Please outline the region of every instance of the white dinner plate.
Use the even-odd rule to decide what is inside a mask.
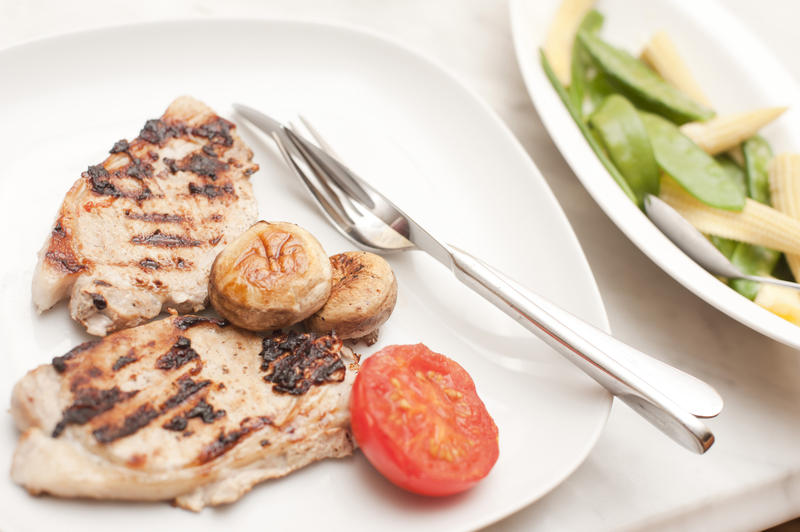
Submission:
[[[656,31],[663,29],[668,32],[717,111],[722,114],[766,106],[787,105],[791,109],[761,132],[771,143],[775,153],[800,150],[800,91],[795,81],[748,29],[715,0],[694,1],[660,0],[633,2],[626,0],[599,0],[596,7],[606,18],[601,34],[612,43],[636,54]],[[511,0],[510,14],[516,54],[529,94],[549,134],[580,181],[597,203],[627,237],[668,274],[704,300],[744,324],[790,346],[800,349],[800,328],[762,308],[731,289],[701,268],[669,241],[623,193],[591,150],[542,70],[539,51],[560,0]]]
[[[606,330],[607,322],[593,277],[567,220],[534,164],[490,108],[436,65],[399,46],[372,35],[338,27],[295,22],[226,20],[159,23],[100,30],[47,39],[0,51],[0,161],[0,223],[4,236],[0,292],[0,336],[3,340],[4,371],[0,375],[0,397],[7,402],[14,383],[29,370],[88,338],[69,318],[64,303],[38,317],[31,304],[30,284],[35,258],[67,189],[87,166],[102,161],[115,140],[135,137],[147,118],[158,117],[173,98],[188,92],[237,122],[262,169],[252,177],[262,219],[294,221],[314,232],[330,254],[353,247],[329,226],[269,144],[234,115],[230,103],[243,102],[287,119],[300,110],[313,121],[346,161],[444,239],[484,257],[525,284]],[[459,361],[473,376],[479,392],[499,427],[501,455],[489,477],[463,495],[436,499],[407,494],[382,479],[358,452],[351,458],[318,462],[285,478],[262,483],[235,504],[194,514],[160,503],[91,502],[30,496],[3,473],[0,483],[0,530],[307,530],[443,530],[476,528],[497,520],[534,501],[566,478],[588,454],[607,420],[611,396],[511,320],[464,287],[430,258],[414,252],[389,258],[399,280],[399,302],[377,345],[359,350],[366,355],[389,343],[422,343]],[[18,434],[7,414],[0,423],[1,471],[8,471]]]

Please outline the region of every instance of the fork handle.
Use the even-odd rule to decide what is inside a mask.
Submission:
[[[448,246],[453,260],[453,270],[457,278],[535,334],[609,391],[628,405],[657,428],[687,449],[702,455],[714,443],[714,436],[703,423],[672,400],[657,388],[659,378],[657,366],[635,363],[636,358],[654,360],[586,323],[512,281],[473,256],[452,246]],[[645,381],[638,373],[646,366],[651,371],[645,371],[652,382]],[[670,372],[663,371],[669,381]],[[675,369],[663,364],[665,368]]]

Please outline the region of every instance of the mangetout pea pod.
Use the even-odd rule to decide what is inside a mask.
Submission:
[[[573,105],[579,112],[582,116],[587,84],[592,82],[592,77],[599,75],[599,71],[593,65],[589,55],[580,43],[576,35],[572,48],[571,67],[571,82],[568,88],[568,92]],[[585,15],[578,28],[578,33],[582,31],[593,33],[597,33],[602,26],[604,19],[603,15],[595,10],[591,10]]]
[[[780,258],[781,253],[777,251],[760,246],[739,242],[730,259],[733,264],[746,274],[761,276],[769,276],[772,272]],[[760,284],[755,282],[742,279],[732,279],[729,284],[733,289],[749,299],[753,300],[757,295],[760,288]]]
[[[710,240],[723,254],[724,256],[730,260],[737,247],[739,243],[738,241],[713,235],[709,235]]]
[[[771,197],[769,185],[768,165],[772,157],[772,151],[768,142],[760,136],[755,136],[742,143],[742,149],[745,160],[745,172],[747,188],[747,193],[749,197],[764,204],[771,205]],[[763,276],[771,275],[782,254],[775,250],[739,242],[730,259],[734,265],[747,274]],[[760,284],[750,281],[739,279],[730,281],[730,286],[744,296],[752,300],[756,297],[760,288]]]
[[[770,145],[762,136],[753,136],[742,144],[742,151],[744,156],[747,181],[748,196],[755,200],[769,205],[771,203],[769,183],[769,176],[767,168],[773,155]]]
[[[639,107],[660,114],[679,124],[694,121],[703,121],[715,115],[712,110],[694,101],[659,77],[653,70],[627,52],[612,46],[591,33],[579,30],[578,38],[582,46],[589,54],[597,66],[603,71],[610,82],[617,87]]]
[[[689,193],[705,204],[722,209],[738,211],[744,207],[745,194],[735,181],[715,159],[707,154],[686,136],[682,134],[676,125],[661,117],[650,113],[640,112],[640,116],[649,136],[657,163],[661,169],[673,178]]]
[[[592,149],[605,167],[623,191],[632,201],[637,202],[636,196],[623,176],[610,160],[598,142],[592,135],[587,124],[583,122],[580,112],[572,103],[567,92],[554,73],[544,52],[540,49],[540,59],[546,75],[560,98],[566,107],[579,129],[586,139]]]
[[[660,179],[660,173],[647,132],[634,106],[622,95],[614,94],[607,97],[600,107],[589,117],[589,124],[597,134],[608,155],[616,167],[625,178],[636,196],[639,205],[643,205],[644,197],[648,194],[658,195]]]
[[[741,191],[743,195],[747,195],[747,180],[745,172],[728,154],[722,154],[714,157],[715,159],[726,172],[733,180]]]

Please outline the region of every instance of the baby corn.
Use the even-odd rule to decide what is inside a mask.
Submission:
[[[662,181],[659,196],[675,209],[700,231],[704,233],[749,243],[800,255],[800,221],[777,210],[748,198],[746,199],[744,208],[738,212],[719,209],[704,204],[685,191],[672,178],[664,177]]]
[[[715,155],[739,146],[745,140],[756,134],[761,128],[781,115],[788,108],[784,107],[770,107],[736,114],[720,116],[704,122],[692,122],[684,125],[680,128],[683,133],[690,138],[708,154]]]
[[[570,85],[571,79],[571,62],[572,48],[577,30],[581,21],[589,10],[593,7],[595,0],[563,0],[556,14],[548,33],[544,47],[544,51],[552,69],[561,83],[566,87]]]
[[[793,218],[800,219],[800,154],[790,154],[786,153],[774,157],[769,166],[769,173],[770,191],[773,205],[776,209]],[[800,280],[800,255],[787,253],[786,258],[792,272],[796,280]]]
[[[666,32],[660,31],[653,35],[649,42],[644,47],[641,58],[659,74],[666,81],[697,102],[710,107],[710,103],[691,73],[688,67],[680,56],[672,40]]]

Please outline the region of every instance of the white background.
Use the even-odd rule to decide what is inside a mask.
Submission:
[[[0,0],[0,48],[47,35],[107,25],[153,20],[200,17],[294,18],[345,23],[377,30],[441,62],[485,98],[513,130],[545,176],[565,210],[587,254],[605,302],[613,331],[622,339],[687,370],[717,386],[727,401],[723,415],[709,423],[719,441],[705,457],[694,456],[673,445],[623,406],[615,405],[605,432],[585,464],[557,490],[529,508],[498,525],[499,529],[530,530],[670,530],[757,530],[800,515],[800,354],[742,326],[695,297],[656,267],[624,237],[589,198],[554,147],[532,107],[520,77],[512,49],[506,2],[495,0],[304,0],[300,1],[248,0],[156,0],[116,1]],[[796,78],[800,78],[797,32],[800,4],[791,0],[728,0],[724,3],[757,34]],[[14,83],[0,73],[0,83]]]

